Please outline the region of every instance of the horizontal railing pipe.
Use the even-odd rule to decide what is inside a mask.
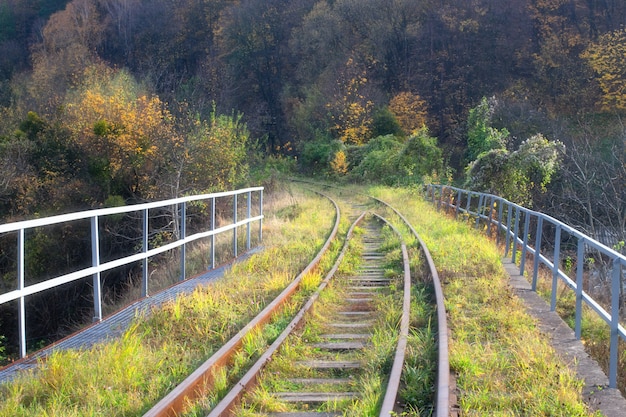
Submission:
[[[211,237],[211,252],[210,267],[215,268],[215,236],[230,231],[234,234],[233,253],[237,257],[237,228],[246,226],[248,231],[246,249],[250,249],[250,225],[257,222],[262,230],[263,210],[263,187],[253,187],[240,190],[199,195],[113,208],[97,209],[5,224],[0,225],[0,236],[10,233],[17,233],[16,275],[17,279],[16,289],[0,294],[0,305],[18,300],[18,313],[19,353],[21,358],[27,355],[26,342],[26,325],[25,298],[88,277],[93,277],[93,286],[94,320],[98,321],[102,319],[101,273],[137,262],[142,262],[142,296],[147,296],[149,291],[148,276],[148,259],[160,254],[179,248],[181,253],[180,262],[181,280],[186,279],[186,246],[190,243],[207,237]],[[28,254],[25,250],[28,237],[25,232],[37,228],[59,225],[80,220],[90,221],[89,240],[91,244],[91,266],[58,276],[54,276],[32,285],[25,285],[25,272],[28,265]],[[140,212],[141,222],[141,252],[105,262],[101,261],[100,241],[102,237],[99,224],[102,217]],[[172,213],[175,240],[154,248],[149,248],[149,218],[148,214],[150,209],[159,209]],[[187,222],[190,203],[206,201],[211,211],[207,216],[207,230],[188,234]],[[216,228],[215,222],[216,200],[222,197],[231,197],[235,200],[233,219],[231,223]],[[245,196],[248,206],[244,218],[238,219],[237,206],[236,202],[239,195]],[[253,193],[258,194],[259,201],[258,214],[252,215],[252,199]],[[263,236],[259,229],[259,243]]]
[[[526,255],[533,256],[531,288],[536,292],[538,271],[542,265],[552,272],[551,310],[555,310],[557,301],[557,284],[559,280],[576,293],[575,334],[577,338],[581,338],[582,304],[586,305],[609,326],[611,334],[609,348],[610,352],[608,377],[610,388],[617,388],[617,371],[619,352],[619,339],[626,340],[626,332],[620,321],[619,313],[621,306],[620,292],[624,292],[623,271],[626,266],[626,256],[560,221],[546,214],[528,209],[495,195],[466,190],[451,186],[431,184],[427,186],[425,195],[439,208],[444,208],[473,217],[477,227],[483,221],[487,223],[486,232],[491,233],[492,223],[497,227],[496,238],[498,243],[502,232],[505,236],[504,256],[508,257],[511,250],[512,261],[516,263],[516,255],[521,247],[520,273],[524,274],[526,266]],[[609,262],[611,266],[610,278],[611,282],[610,312],[582,289],[585,252],[594,251]],[[565,256],[562,247],[563,236],[568,236],[577,242],[575,250],[577,260],[576,277],[574,281],[562,268],[560,260]],[[542,239],[554,239],[554,246],[551,253],[542,248]],[[536,220],[535,238],[530,237],[530,222]],[[479,202],[474,212],[471,202],[476,196]],[[494,205],[498,205],[497,220],[493,220]],[[523,216],[523,236],[519,236],[519,226]],[[554,229],[551,235],[543,229],[547,227]],[[485,201],[490,201],[491,206],[485,211]],[[454,194],[457,198],[448,200],[445,196]],[[466,198],[466,206],[461,205]]]

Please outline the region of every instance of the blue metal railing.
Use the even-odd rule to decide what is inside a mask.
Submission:
[[[501,233],[505,235],[505,258],[511,250],[511,259],[516,264],[518,251],[521,250],[520,259],[520,274],[524,274],[528,254],[533,257],[531,289],[536,292],[539,268],[542,264],[552,272],[551,311],[555,311],[557,303],[557,285],[559,279],[575,292],[576,297],[575,314],[575,337],[581,339],[582,308],[583,302],[610,326],[609,387],[617,388],[617,382],[619,338],[626,341],[626,331],[620,323],[621,296],[624,289],[622,281],[626,267],[626,256],[625,256],[567,225],[547,215],[525,208],[494,195],[466,190],[444,185],[428,185],[426,189],[428,198],[440,209],[453,210],[456,216],[462,214],[475,218],[476,228],[483,222],[486,233],[491,235],[495,229],[497,241],[501,240]],[[610,266],[610,313],[583,289],[583,278],[588,259],[599,259]],[[566,258],[576,269],[576,279],[571,279],[561,266]],[[549,248],[541,250],[543,242],[550,242]],[[575,244],[576,254],[572,258],[573,250]],[[567,249],[562,248],[563,244],[568,245]]]
[[[94,321],[102,321],[101,273],[136,262],[142,262],[142,296],[147,296],[149,292],[149,275],[148,260],[152,257],[180,247],[181,252],[180,259],[181,280],[186,279],[186,245],[199,239],[210,238],[211,245],[210,262],[210,269],[215,268],[215,236],[232,230],[233,236],[233,255],[237,256],[237,229],[246,226],[246,250],[251,249],[251,224],[259,221],[258,241],[262,241],[263,200],[263,187],[254,187],[234,191],[191,196],[143,204],[112,208],[92,210],[32,220],[0,225],[0,235],[17,234],[17,289],[0,294],[0,305],[18,300],[18,325],[20,358],[26,356],[26,328],[25,301],[26,297],[72,282],[92,276],[93,283]],[[25,262],[26,231],[46,226],[57,225],[82,220],[90,222],[91,266],[86,268],[50,278],[32,285],[25,285]],[[99,219],[121,214],[140,213],[142,220],[141,252],[102,263],[100,249],[101,234],[99,226]],[[149,248],[149,210],[159,210],[171,212],[177,232],[173,241],[153,248]],[[189,203],[208,205],[208,214],[203,214],[208,220],[208,229],[187,236],[187,226],[189,219],[186,209]],[[216,200],[230,200],[232,196],[232,222],[216,228]],[[246,198],[245,218],[239,220],[237,199],[241,196]],[[258,196],[258,208],[253,211],[253,194]]]

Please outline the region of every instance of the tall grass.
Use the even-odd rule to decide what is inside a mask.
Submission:
[[[235,266],[217,283],[199,288],[191,296],[182,296],[160,308],[155,309],[146,317],[139,317],[120,339],[95,346],[89,349],[57,352],[40,363],[36,370],[21,374],[13,381],[0,386],[0,416],[132,416],[141,415],[184,378],[266,305],[313,257],[324,241],[334,222],[334,209],[325,199],[294,189],[287,189],[266,198],[264,230],[264,251]],[[250,340],[248,346],[255,346]]]
[[[497,415],[502,416],[593,416],[582,400],[582,383],[557,355],[538,330],[535,322],[525,311],[523,303],[513,295],[495,245],[466,224],[449,219],[437,213],[431,205],[423,200],[417,190],[401,189],[373,188],[371,193],[397,207],[409,219],[429,248],[443,283],[451,335],[450,346],[450,369],[456,374],[459,394],[458,399],[462,415],[467,416]]]

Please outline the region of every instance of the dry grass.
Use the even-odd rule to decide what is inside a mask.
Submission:
[[[443,283],[451,332],[450,355],[451,368],[457,376],[459,399],[462,415],[469,416],[495,415],[500,416],[584,416],[593,415],[582,401],[581,392],[582,384],[563,363],[541,335],[531,317],[526,314],[522,302],[513,295],[496,247],[493,243],[466,224],[452,220],[440,214],[428,203],[423,200],[417,191],[378,188],[371,190],[374,194],[401,210],[429,246]]]
[[[119,340],[99,345],[87,350],[58,352],[40,364],[36,372],[26,372],[12,382],[0,386],[0,416],[128,416],[141,415],[174,386],[183,379],[271,300],[313,257],[324,241],[334,222],[334,208],[324,199],[296,190],[285,189],[280,195],[269,196],[266,200],[264,230],[264,251],[237,265],[217,284],[197,289],[191,296],[181,297],[151,313],[149,317],[139,317]],[[250,340],[250,346],[254,346],[254,340]]]

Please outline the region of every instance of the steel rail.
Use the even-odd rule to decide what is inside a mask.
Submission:
[[[336,202],[331,198],[321,193],[315,192],[331,201],[335,209],[335,223],[331,232],[325,243],[316,256],[288,286],[268,305],[253,319],[214,354],[147,412],[143,417],[173,417],[179,415],[188,402],[198,398],[201,392],[211,388],[215,382],[214,371],[223,366],[226,366],[242,345],[246,335],[269,321],[298,289],[303,278],[319,264],[323,255],[328,251],[339,230],[340,219],[340,211]]]
[[[234,416],[233,409],[237,406],[245,392],[249,391],[255,387],[257,383],[258,376],[265,366],[287,338],[295,330],[301,326],[307,313],[312,307],[337,271],[347,251],[350,239],[356,226],[362,221],[367,212],[363,212],[351,226],[347,234],[342,248],[333,266],[322,281],[316,290],[309,299],[284,330],[243,377],[237,382],[233,388],[212,410],[207,417],[219,417]]]
[[[451,408],[450,399],[450,378],[449,355],[447,315],[445,309],[445,301],[441,282],[433,260],[428,248],[424,242],[408,220],[395,208],[383,200],[374,197],[370,197],[374,200],[390,208],[407,226],[419,243],[425,258],[428,264],[435,293],[437,309],[438,331],[438,369],[436,393],[435,417],[446,417],[450,415]]]
[[[407,226],[419,243],[428,265],[435,293],[435,298],[437,311],[438,341],[438,352],[437,381],[435,407],[435,417],[446,417],[450,415],[452,408],[450,392],[450,380],[449,347],[448,338],[449,334],[443,289],[436,267],[427,246],[408,220],[395,208],[386,202],[370,195],[362,194],[391,209]],[[300,179],[291,179],[294,181],[325,187],[343,189],[342,187],[326,184],[322,184]]]
[[[391,415],[394,410],[399,389],[406,353],[410,323],[411,285],[411,277],[410,264],[408,252],[405,242],[401,239],[401,248],[403,256],[403,267],[404,271],[403,284],[403,306],[400,327],[400,331],[395,355],[389,378],[389,380],[379,415],[381,417],[387,417]],[[401,238],[401,234],[391,223],[379,215],[375,214],[375,216],[385,223]]]

